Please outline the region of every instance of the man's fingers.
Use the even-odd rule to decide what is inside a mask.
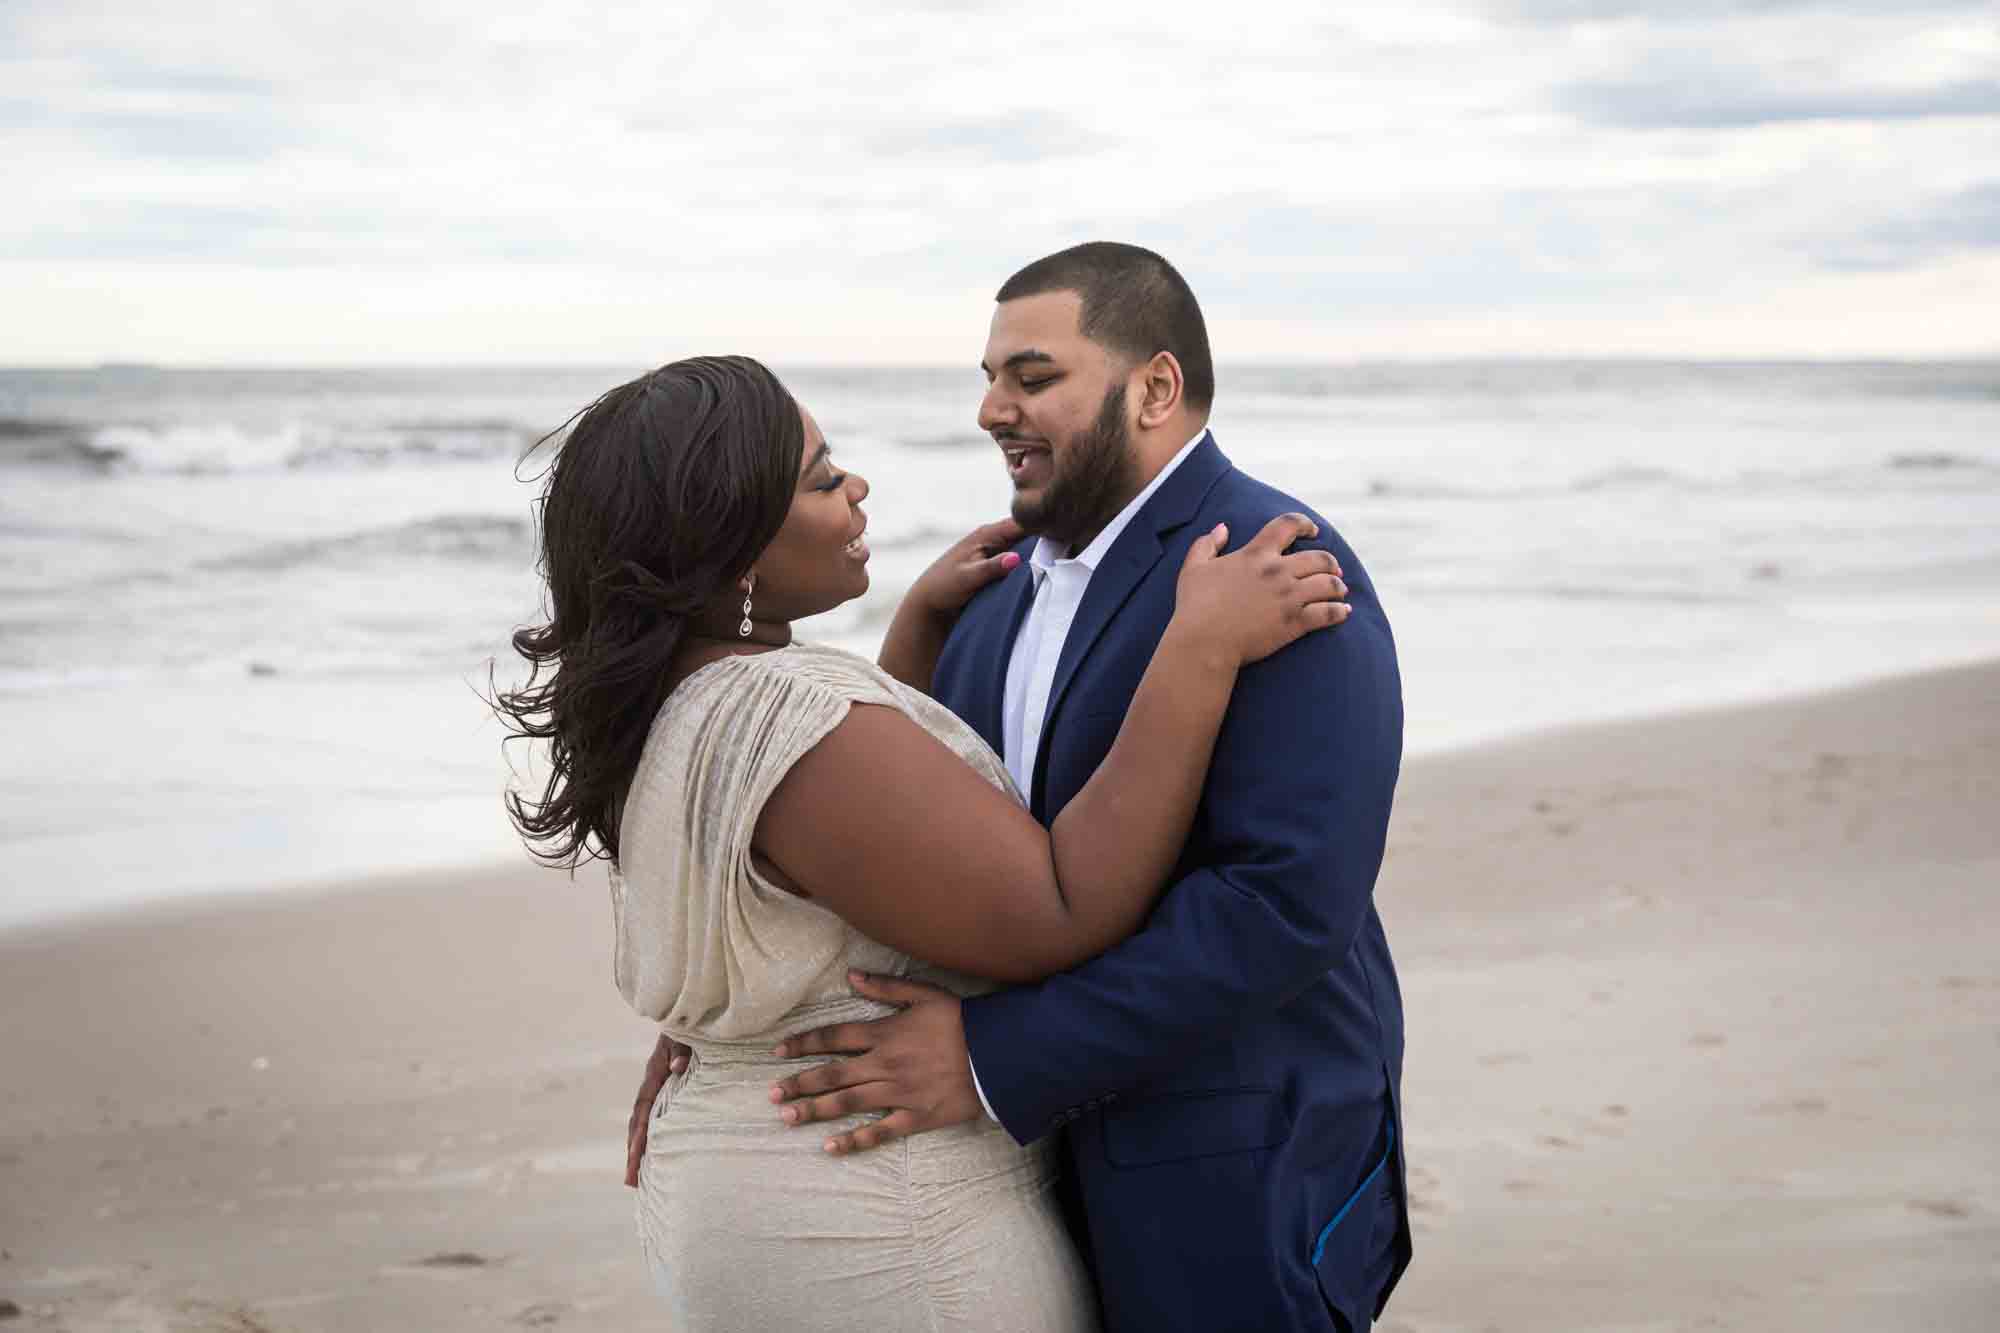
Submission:
[[[874,1081],[884,1075],[875,1060],[866,1056],[849,1060],[830,1062],[782,1079],[772,1085],[771,1100],[775,1103],[813,1096]]]
[[[955,998],[952,992],[930,984],[860,972],[849,972],[849,982],[852,989],[864,997],[899,1006],[907,1006],[938,998]]]
[[[825,1151],[834,1155],[842,1155],[874,1148],[917,1131],[916,1116],[908,1110],[899,1110],[882,1119],[828,1139],[823,1146]]]
[[[878,1081],[845,1088],[823,1095],[788,1103],[779,1113],[786,1124],[795,1125],[829,1121],[873,1111],[888,1111],[896,1108],[893,1091],[888,1083]]]
[[[646,1143],[646,1127],[643,1119],[635,1129],[628,1131],[628,1148],[624,1184],[629,1188],[637,1188],[639,1168],[644,1155]]]
[[[785,1039],[773,1049],[779,1058],[796,1058],[812,1055],[862,1053],[872,1048],[873,1040],[867,1023],[848,1023],[816,1029]]]

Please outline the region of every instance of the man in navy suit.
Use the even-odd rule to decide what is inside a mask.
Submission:
[[[1349,587],[1350,619],[1242,670],[1175,877],[1141,931],[1068,974],[966,1000],[907,982],[866,978],[857,989],[908,1006],[894,1017],[793,1039],[786,1054],[860,1053],[787,1081],[795,1123],[888,1109],[917,1131],[991,1114],[1020,1142],[1065,1132],[1073,1227],[1094,1271],[1109,1329],[1366,1329],[1410,1259],[1399,1105],[1404,1026],[1397,978],[1371,892],[1383,853],[1401,750],[1400,686],[1390,630],[1364,566],[1322,517],[1232,467],[1206,426],[1215,385],[1203,319],[1189,287],[1164,259],[1139,247],[1093,242],[1036,261],[1001,287],[983,364],[990,381],[978,418],[1003,452],[1023,527],[1022,563],[968,603],[940,654],[932,691],[1001,752],[1037,818],[1049,823],[1101,762],[1173,609],[1176,577],[1190,542],[1222,522],[1239,544],[1283,512],[1308,512]],[[874,1126],[843,1137],[840,1148],[870,1146],[889,1135]]]

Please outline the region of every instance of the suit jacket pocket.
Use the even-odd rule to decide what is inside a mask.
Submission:
[[[1102,1127],[1107,1158],[1116,1167],[1134,1167],[1269,1147],[1284,1140],[1289,1132],[1288,1120],[1277,1094],[1261,1087],[1172,1094],[1104,1108]]]
[[[1370,1174],[1348,1203],[1320,1232],[1310,1257],[1321,1292],[1338,1329],[1346,1333],[1368,1333],[1378,1303],[1395,1274],[1400,1213],[1394,1172],[1379,1168]]]

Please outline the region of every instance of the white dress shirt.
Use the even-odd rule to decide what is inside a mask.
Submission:
[[[1014,643],[1005,675],[1002,718],[1003,759],[1023,797],[1032,800],[1032,783],[1056,671],[1067,638],[1094,571],[1135,516],[1208,433],[1205,425],[1075,557],[1061,554],[1067,548],[1045,536],[1038,539],[1028,561],[1034,584],[1034,599]],[[974,1087],[989,1118],[996,1120],[973,1068]]]

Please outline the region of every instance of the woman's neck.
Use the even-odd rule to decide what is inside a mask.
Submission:
[[[683,634],[684,639],[698,639],[718,644],[743,648],[783,648],[792,643],[791,623],[787,620],[769,620],[757,617],[754,610],[749,618],[750,633],[742,633],[744,618],[739,605],[720,606],[711,605],[688,619]]]

